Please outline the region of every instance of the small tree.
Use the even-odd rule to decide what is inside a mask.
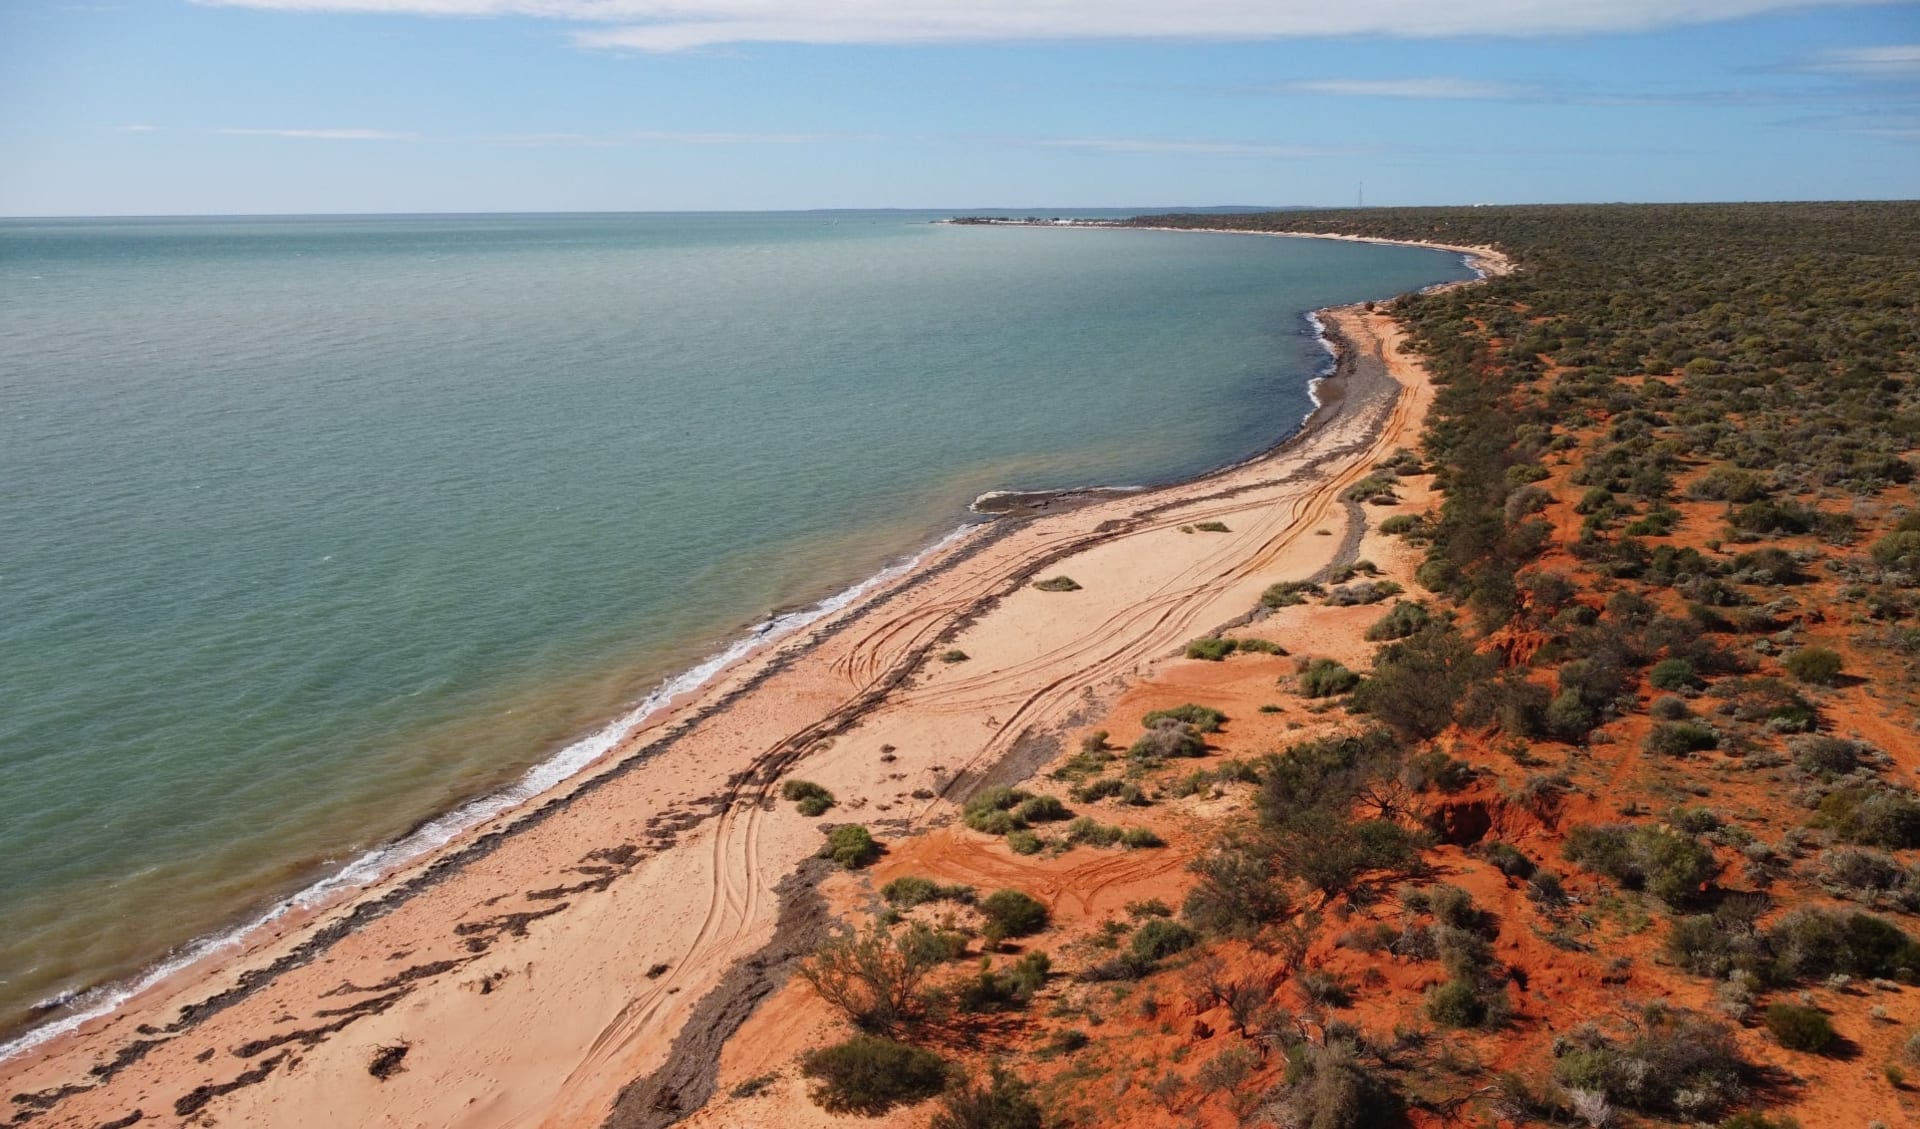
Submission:
[[[809,1053],[802,1061],[802,1074],[819,1082],[810,1095],[827,1112],[877,1116],[901,1104],[911,1104],[939,1094],[949,1080],[946,1062],[933,1052],[885,1039],[861,1035],[839,1044]]]
[[[924,987],[928,974],[941,962],[941,948],[923,943],[923,928],[892,931],[875,922],[865,932],[843,934],[828,941],[795,971],[829,1004],[841,1010],[855,1025],[870,1031],[889,1034],[924,1018],[928,1003]]]

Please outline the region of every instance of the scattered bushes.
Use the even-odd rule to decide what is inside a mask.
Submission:
[[[962,813],[964,824],[971,829],[989,834],[1001,835],[1026,828],[1025,820],[1016,813],[1020,806],[1035,798],[1032,793],[1004,786],[982,789],[963,804]]]
[[[1288,1047],[1285,1080],[1271,1095],[1257,1116],[1260,1120],[1310,1129],[1361,1129],[1398,1124],[1403,1116],[1400,1101],[1387,1086],[1379,1072],[1364,1067],[1357,1044],[1349,1039],[1329,1039],[1325,1046],[1303,1041]]]
[[[860,1035],[839,1044],[811,1052],[802,1059],[801,1074],[818,1082],[811,1095],[816,1104],[830,1113],[878,1116],[899,1105],[913,1104],[939,1094],[949,1081],[946,1062],[933,1052],[882,1038]]]
[[[1003,970],[997,972],[991,967],[991,957],[983,957],[978,974],[957,984],[952,995],[959,1009],[970,1012],[978,1012],[1025,1006],[1042,986],[1051,967],[1051,960],[1045,952],[1035,951],[1024,955]]]
[[[1889,849],[1904,849],[1920,846],[1920,803],[1911,794],[1888,787],[1873,785],[1857,785],[1834,790],[1822,798],[1817,808],[1815,823],[1833,830],[1839,838],[1852,843]]]
[[[882,849],[864,826],[857,824],[842,824],[829,830],[827,842],[818,853],[819,857],[832,859],[845,869],[857,869],[868,865],[879,857]]]

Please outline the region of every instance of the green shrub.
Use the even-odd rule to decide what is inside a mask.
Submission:
[[[1119,841],[1122,846],[1129,849],[1155,848],[1165,846],[1165,841],[1150,829],[1141,827],[1131,827],[1124,830]]]
[[[1505,876],[1524,880],[1532,877],[1537,869],[1536,864],[1522,852],[1508,843],[1495,841],[1487,844],[1482,851],[1485,859]]]
[[[1862,762],[1861,747],[1858,743],[1837,738],[1816,735],[1796,737],[1789,741],[1789,748],[1795,765],[1804,772],[1823,777],[1845,776],[1852,773]]]
[[[1262,593],[1261,602],[1265,607],[1276,608],[1304,604],[1309,596],[1320,596],[1325,590],[1318,584],[1302,581],[1285,581],[1270,586]]]
[[[939,656],[942,662],[951,664],[968,661],[971,657],[961,649],[953,648],[945,651]]]
[[[1571,827],[1563,847],[1564,858],[1582,868],[1605,875],[1630,889],[1643,889],[1678,909],[1699,900],[1703,887],[1717,875],[1720,866],[1710,850],[1689,834],[1655,827],[1620,825]]]
[[[1194,731],[1201,734],[1208,734],[1218,731],[1228,719],[1225,713],[1216,709],[1192,703],[1188,703],[1175,708],[1151,711],[1142,716],[1141,723],[1144,728],[1151,729],[1164,722],[1178,722],[1191,726]]]
[[[1124,780],[1116,777],[1101,777],[1086,782],[1071,789],[1070,795],[1077,803],[1093,803],[1105,798],[1122,795],[1129,786]]]
[[[1019,803],[1014,812],[1017,821],[1025,823],[1037,823],[1057,821],[1068,818],[1071,814],[1058,798],[1051,795],[1037,794]]]
[[[915,876],[903,876],[886,883],[881,890],[881,896],[889,904],[901,910],[936,901],[952,901],[970,905],[975,896],[975,888],[965,885],[944,885],[923,877]]]
[[[1382,534],[1393,536],[1415,534],[1420,528],[1420,521],[1415,515],[1401,514],[1391,516],[1380,522],[1378,528]]]
[[[1401,1102],[1388,1087],[1380,1072],[1363,1067],[1357,1045],[1349,1039],[1329,1039],[1325,1046],[1303,1041],[1288,1047],[1284,1090],[1278,1092],[1270,1121],[1310,1129],[1363,1129],[1400,1124],[1404,1115]]]
[[[1404,592],[1402,585],[1390,580],[1373,580],[1335,588],[1327,593],[1326,602],[1328,606],[1348,606],[1371,605]]]
[[[967,800],[962,807],[963,822],[971,829],[991,834],[1005,834],[1013,830],[1024,829],[1026,823],[1014,813],[1019,806],[1034,798],[1032,793],[1004,786],[984,789]]]
[[[1039,853],[1045,846],[1044,841],[1036,834],[1027,830],[1015,830],[1007,834],[1006,839],[1009,849],[1019,855],[1031,855]]]
[[[1425,1003],[1427,1015],[1436,1023],[1453,1028],[1476,1028],[1487,1024],[1491,1014],[1487,1001],[1482,998],[1481,988],[1466,978],[1454,978],[1428,991]]]
[[[1361,677],[1336,660],[1321,658],[1312,660],[1301,672],[1299,678],[1300,691],[1303,696],[1314,698],[1333,696],[1350,692],[1360,681]]]
[[[1678,691],[1693,688],[1700,684],[1693,665],[1690,661],[1680,658],[1669,658],[1658,663],[1649,671],[1649,683],[1656,689]]]
[[[1409,757],[1400,775],[1401,780],[1416,792],[1435,790],[1445,793],[1457,792],[1470,784],[1476,773],[1471,765],[1439,750],[1429,750]]]
[[[1002,889],[979,901],[978,907],[989,926],[997,929],[999,937],[1020,937],[1039,932],[1047,927],[1050,916],[1045,905],[1021,891],[1014,889]]]
[[[1651,730],[1644,745],[1650,751],[1669,756],[1684,756],[1693,752],[1713,749],[1719,744],[1719,735],[1711,725],[1695,720],[1657,723]]]
[[[782,784],[781,794],[783,799],[795,802],[799,813],[808,817],[818,816],[833,806],[836,802],[832,793],[820,785],[802,779],[789,779]]]
[[[1043,1129],[1044,1120],[1042,1108],[1031,1099],[1029,1086],[996,1063],[985,1086],[972,1082],[949,1090],[942,1098],[943,1108],[930,1120],[929,1129]]]
[[[1836,789],[1822,798],[1817,808],[1816,824],[1833,829],[1840,838],[1852,843],[1898,850],[1920,846],[1920,805],[1911,794],[1885,787],[1862,785]]]
[[[1382,721],[1407,738],[1425,740],[1438,736],[1454,719],[1455,711],[1469,688],[1491,679],[1498,664],[1490,657],[1476,653],[1473,646],[1449,620],[1437,620],[1411,636],[1379,647],[1370,677],[1355,691],[1354,706]]]
[[[1817,1009],[1783,1002],[1776,1002],[1768,1006],[1765,1015],[1766,1027],[1780,1045],[1788,1049],[1812,1053],[1824,1053],[1833,1047],[1837,1039],[1837,1035],[1827,1017]]]
[[[1367,640],[1376,642],[1398,640],[1412,635],[1428,625],[1433,618],[1425,603],[1401,601],[1395,603],[1384,616],[1369,627],[1364,635]]]
[[[1790,674],[1801,681],[1815,685],[1830,686],[1836,684],[1841,675],[1844,663],[1840,655],[1830,649],[1817,646],[1807,646],[1799,649],[1788,655],[1783,664]]]
[[[1186,927],[1163,917],[1152,917],[1143,923],[1135,932],[1130,942],[1129,952],[1142,966],[1149,966],[1193,946],[1198,940],[1198,935]]]
[[[954,1002],[964,1011],[977,1012],[1025,1006],[1042,986],[1051,967],[1051,960],[1045,952],[1035,951],[1024,955],[1005,969],[996,971],[991,967],[991,957],[983,957],[977,974],[960,982],[953,992]]]
[[[1206,756],[1207,750],[1203,739],[1191,726],[1181,722],[1167,720],[1150,728],[1129,747],[1127,754],[1130,759],[1149,762],[1174,758],[1193,758]]]
[[[822,858],[830,858],[847,870],[857,869],[868,865],[879,857],[881,849],[865,826],[857,824],[844,824],[835,827],[829,832],[827,842],[817,854]]]
[[[1649,1009],[1638,1032],[1624,1043],[1610,1040],[1592,1026],[1580,1028],[1556,1044],[1555,1079],[1563,1088],[1599,1092],[1615,1105],[1645,1113],[1695,1119],[1709,1118],[1746,1095],[1743,1079],[1749,1071],[1728,1028],[1676,1009]]]
[[[1199,879],[1186,897],[1182,911],[1187,920],[1204,932],[1229,936],[1250,935],[1268,922],[1281,920],[1290,915],[1294,906],[1283,885],[1273,880],[1265,858],[1239,846],[1226,846],[1196,858],[1188,867]]]
[[[1120,827],[1101,824],[1089,817],[1079,817],[1067,825],[1064,832],[1065,837],[1069,842],[1085,844],[1098,847],[1108,847],[1120,842],[1124,833]]]
[[[878,1116],[899,1105],[913,1104],[941,1093],[948,1081],[947,1063],[933,1052],[882,1038],[859,1035],[840,1044],[811,1052],[802,1058],[801,1074],[818,1082],[810,1094],[815,1103],[830,1113]]]
[[[1216,662],[1222,661],[1237,649],[1237,642],[1229,638],[1210,637],[1191,641],[1185,649],[1185,658]]]
[[[1034,583],[1033,587],[1039,590],[1047,592],[1070,592],[1080,590],[1082,586],[1070,578],[1064,575],[1060,575]]]
[[[1205,532],[1223,533],[1231,531],[1223,522],[1215,521],[1193,523],[1193,527],[1196,531]]]

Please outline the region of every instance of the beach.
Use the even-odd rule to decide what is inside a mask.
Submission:
[[[745,656],[655,716],[587,771],[307,918],[281,920],[233,953],[185,970],[84,1029],[1,1064],[15,1120],[51,1125],[171,1123],[525,1126],[663,1124],[700,1105],[713,1089],[722,1046],[832,924],[818,885],[821,824],[857,819],[889,844],[945,822],[973,789],[1023,779],[1192,638],[1246,617],[1271,582],[1312,577],[1356,553],[1365,520],[1340,494],[1395,448],[1414,447],[1430,393],[1386,315],[1349,307],[1322,314],[1341,347],[1340,371],[1320,388],[1321,406],[1298,437],[1259,457],[1175,486],[1133,493],[1044,499],[948,539],[847,606]],[[841,802],[822,822],[772,802],[789,773],[825,784]],[[1032,581],[1070,575],[1079,591],[1040,592]],[[1194,532],[1193,523],[1219,521],[1228,533]]]

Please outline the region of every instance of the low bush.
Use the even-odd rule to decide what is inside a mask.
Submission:
[[[1336,660],[1322,658],[1313,660],[1300,672],[1299,683],[1301,695],[1312,698],[1329,697],[1349,692],[1360,683],[1360,676]]]
[[[1324,593],[1323,587],[1315,583],[1300,581],[1285,581],[1270,586],[1262,593],[1261,602],[1265,607],[1276,608],[1304,604],[1310,596],[1318,596]]]
[[[1845,776],[1851,773],[1862,764],[1862,746],[1855,742],[1831,737],[1814,735],[1794,737],[1787,743],[1795,765],[1803,771],[1821,777]]]
[[[1710,725],[1696,720],[1657,723],[1650,731],[1644,743],[1648,751],[1675,757],[1716,748],[1720,740],[1718,732]]]
[[[1024,955],[1007,967],[997,971],[991,967],[991,957],[983,957],[977,974],[960,982],[953,990],[952,999],[962,1011],[977,1012],[1024,1007],[1044,984],[1052,963],[1045,952],[1035,951]]]
[[[1335,588],[1326,594],[1326,603],[1330,606],[1351,606],[1375,604],[1405,591],[1402,586],[1392,580],[1375,580]]]
[[[1395,603],[1384,616],[1368,627],[1365,636],[1366,640],[1378,642],[1397,640],[1413,635],[1431,622],[1432,615],[1425,603],[1401,601]]]
[[[1058,821],[1069,818],[1071,814],[1058,798],[1051,795],[1037,794],[1019,803],[1013,811],[1017,820],[1028,824]]]
[[[860,1035],[839,1044],[811,1052],[802,1058],[801,1074],[818,1082],[810,1094],[815,1103],[830,1113],[878,1116],[899,1105],[910,1105],[938,1095],[948,1083],[948,1069],[944,1060],[932,1052],[882,1038]]]
[[[979,901],[978,907],[989,928],[997,931],[997,938],[1006,938],[1026,936],[1045,930],[1049,922],[1050,916],[1045,905],[1021,891],[1014,889],[1002,889]]]
[[[1686,833],[1656,827],[1618,824],[1601,826],[1583,825],[1571,828],[1563,846],[1564,858],[1584,869],[1606,875],[1629,889],[1643,889],[1676,908],[1686,907],[1701,898],[1703,887],[1719,873],[1719,865],[1711,850]]]
[[[1120,845],[1128,849],[1136,849],[1155,848],[1165,846],[1165,841],[1150,829],[1141,827],[1125,828],[1119,839]]]
[[[928,1129],[1042,1129],[1044,1120],[1042,1108],[1030,1097],[1030,1086],[996,1064],[992,1069],[987,1083],[983,1085],[971,1081],[948,1091],[942,1099],[942,1109],[934,1114]]]
[[[1746,1095],[1745,1077],[1751,1072],[1728,1027],[1679,1009],[1653,1007],[1644,1014],[1638,1031],[1624,1042],[1611,1039],[1589,1025],[1556,1042],[1553,1077],[1565,1089],[1600,1093],[1614,1105],[1648,1114],[1694,1120],[1711,1119]]]
[[[985,789],[968,799],[962,808],[963,822],[971,829],[991,834],[1005,834],[1014,830],[1024,829],[1026,823],[1015,812],[1019,806],[1034,798],[1032,793],[1003,786]]]
[[[1143,966],[1149,966],[1191,947],[1198,941],[1198,935],[1183,925],[1162,917],[1151,917],[1134,932],[1129,944],[1129,954]]]
[[[1672,691],[1679,691],[1697,687],[1700,683],[1692,662],[1682,658],[1669,658],[1654,665],[1648,675],[1650,685],[1657,689]]]
[[[1228,936],[1248,936],[1267,923],[1286,918],[1294,906],[1284,887],[1272,878],[1265,858],[1241,846],[1227,845],[1196,858],[1188,867],[1199,879],[1186,897],[1182,911],[1187,920],[1204,932]]]
[[[1357,1043],[1347,1039],[1329,1039],[1325,1046],[1303,1041],[1288,1047],[1285,1078],[1256,1115],[1256,1122],[1306,1127],[1310,1129],[1362,1129],[1399,1124],[1403,1118],[1402,1103],[1388,1086],[1382,1073],[1364,1066]]]
[[[1213,708],[1190,703],[1178,707],[1151,711],[1142,716],[1141,723],[1144,728],[1151,729],[1163,723],[1174,722],[1186,724],[1199,734],[1208,734],[1218,731],[1228,718],[1224,712]]]
[[[1882,786],[1860,785],[1836,789],[1822,798],[1816,810],[1815,823],[1833,830],[1838,837],[1851,843],[1897,850],[1920,847],[1920,803],[1909,793]]]
[[[881,890],[881,896],[890,905],[898,909],[908,909],[934,901],[950,901],[969,905],[975,898],[975,888],[965,885],[944,885],[923,877],[915,876],[903,876],[886,883]]]
[[[1788,655],[1783,664],[1790,674],[1801,681],[1814,685],[1829,686],[1836,684],[1842,674],[1844,663],[1840,655],[1831,649],[1817,646],[1807,646],[1799,649]]]
[[[868,865],[879,857],[881,849],[865,826],[857,824],[844,824],[834,827],[828,834],[828,840],[818,853],[819,857],[832,859],[845,869],[857,869]]]
[[[1033,587],[1039,590],[1047,592],[1070,592],[1080,590],[1082,586],[1070,578],[1064,575],[1060,575],[1034,583]]]
[[[1237,642],[1230,638],[1209,637],[1192,641],[1186,646],[1185,653],[1186,658],[1217,662],[1222,661],[1237,649]]]
[[[1777,1002],[1768,1006],[1765,1013],[1765,1024],[1769,1032],[1781,1046],[1791,1050],[1813,1053],[1824,1053],[1833,1047],[1837,1040],[1837,1035],[1826,1015],[1817,1009],[1783,1002]]]
[[[1031,855],[1039,853],[1045,846],[1045,841],[1030,830],[1016,830],[1007,834],[1006,839],[1009,849],[1019,855]]]
[[[971,657],[962,650],[955,648],[944,651],[939,656],[942,662],[951,664],[968,661]]]
[[[1204,757],[1207,752],[1204,740],[1189,724],[1168,720],[1150,728],[1128,748],[1127,756],[1134,761],[1153,762],[1166,759]]]
[[[804,816],[813,817],[822,814],[836,803],[835,798],[829,790],[813,782],[799,779],[789,779],[783,783],[781,791],[782,798],[796,803],[798,811]]]
[[[1206,521],[1193,524],[1192,528],[1201,532],[1225,533],[1231,530],[1221,521]]]
[[[1112,846],[1121,841],[1125,833],[1122,829],[1116,826],[1102,824],[1091,818],[1082,816],[1072,821],[1064,830],[1064,835],[1067,841],[1074,843],[1100,847]]]

